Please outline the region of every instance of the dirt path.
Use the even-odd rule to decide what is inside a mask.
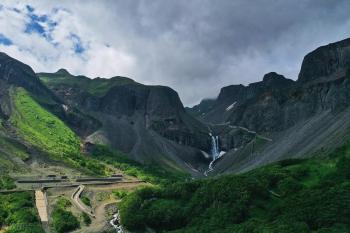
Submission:
[[[96,217],[91,219],[92,221],[90,225],[81,229],[74,231],[74,233],[92,233],[101,232],[105,230],[109,227],[109,222],[108,224],[109,219],[106,219],[107,214],[106,210],[108,205],[115,204],[118,202],[115,200],[107,200],[103,202],[95,209],[95,213]]]

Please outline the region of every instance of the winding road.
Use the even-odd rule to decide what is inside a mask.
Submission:
[[[92,217],[95,218],[95,214],[94,216],[92,209],[85,205],[80,199],[81,194],[83,191],[85,187],[86,186],[80,185],[73,193],[71,197],[71,198],[73,201],[73,202],[79,209],[87,214]]]

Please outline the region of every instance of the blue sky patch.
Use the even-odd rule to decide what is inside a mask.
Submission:
[[[53,29],[57,26],[57,22],[53,21],[46,15],[39,15],[34,13],[36,9],[28,5],[26,6],[27,10],[27,16],[29,17],[30,21],[26,24],[25,33],[36,33],[47,39],[48,41],[52,41],[51,33]],[[44,27],[44,25],[47,25],[47,28]]]
[[[73,48],[75,53],[78,54],[82,54],[85,50],[85,49],[82,44],[81,38],[77,35],[73,33],[71,35],[71,39],[73,43]]]
[[[30,12],[34,12],[34,8],[29,5],[26,5],[26,7],[29,13]]]
[[[0,34],[0,44],[2,44],[8,46],[13,44],[11,40],[2,34]]]

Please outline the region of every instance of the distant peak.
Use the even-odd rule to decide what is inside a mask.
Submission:
[[[284,76],[279,74],[275,72],[270,72],[266,74],[265,74],[263,78],[263,81],[266,81],[280,79],[286,79]]]
[[[55,74],[68,75],[72,75],[65,69],[62,68],[58,70]]]

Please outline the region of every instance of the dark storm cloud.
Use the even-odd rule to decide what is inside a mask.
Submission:
[[[127,75],[141,83],[168,85],[178,91],[185,105],[192,105],[207,97],[215,97],[222,86],[241,83],[247,84],[261,79],[266,72],[277,71],[289,78],[296,79],[304,55],[321,45],[343,39],[350,36],[350,2],[345,0],[249,0],[151,0],[115,1],[106,1],[62,1],[58,5],[49,1],[40,8],[60,7],[66,9],[78,19],[77,27],[93,33],[94,39],[127,55],[128,66],[122,64],[123,59],[104,59],[96,73],[102,72],[113,75]],[[125,67],[125,73],[111,74],[118,65]],[[94,45],[83,35],[77,34],[83,42]],[[84,73],[84,69],[76,66],[75,72]],[[90,53],[87,47],[84,53]]]
[[[213,97],[217,95],[220,87],[230,84],[242,83],[246,84],[261,79],[264,73],[275,70],[291,78],[296,78],[303,57],[306,53],[320,45],[342,39],[349,36],[349,15],[350,5],[349,1],[279,1],[272,0],[250,1],[241,0],[237,1],[228,0],[212,1],[201,0],[195,1],[160,1],[121,1],[114,4],[113,11],[116,12],[114,19],[116,23],[115,29],[131,40],[125,41],[118,35],[117,43],[124,43],[128,50],[138,58],[138,70],[135,75],[136,80],[148,83],[170,85],[178,91],[185,104],[194,104],[204,97]]]

